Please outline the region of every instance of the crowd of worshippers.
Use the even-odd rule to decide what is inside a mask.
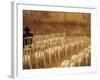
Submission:
[[[54,62],[56,63],[62,59],[62,58],[66,57],[66,59],[59,64],[56,64],[56,66],[51,66],[54,67],[76,66],[87,65],[91,62],[90,61],[89,59],[87,62],[83,60],[80,60],[83,59],[83,57],[79,57],[80,56],[75,54],[77,54],[81,52],[86,48],[87,48],[89,44],[88,42],[88,38],[85,36],[86,37],[82,37],[70,38],[66,40],[65,37],[65,33],[59,33],[47,35],[36,35],[36,36],[32,34],[28,28],[25,28],[25,34],[23,36],[24,43],[23,44],[24,48],[22,49],[24,50],[23,57],[23,62],[24,68],[32,69],[33,68],[46,68],[53,64]],[[76,59],[74,58],[80,59],[79,61],[77,59],[77,62],[82,61],[80,63],[76,65]],[[68,58],[70,55],[71,60],[67,60],[67,56]],[[90,58],[91,57],[87,58],[90,59]],[[74,57],[77,56],[78,56],[78,57]],[[82,63],[84,62],[84,64]],[[85,56],[84,58],[85,59]]]

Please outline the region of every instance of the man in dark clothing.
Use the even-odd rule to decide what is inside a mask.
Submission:
[[[33,34],[29,32],[31,31],[30,30],[27,26],[24,28],[23,37],[23,46],[31,45],[32,43]]]

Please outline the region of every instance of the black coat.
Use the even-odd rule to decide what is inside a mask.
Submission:
[[[31,33],[26,33],[24,34],[23,35],[23,46],[24,46],[32,44],[33,34]],[[29,39],[26,37],[31,37]],[[27,39],[26,40],[26,38],[27,38]]]

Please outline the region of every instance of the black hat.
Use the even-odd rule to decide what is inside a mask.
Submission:
[[[24,29],[24,30],[26,33],[30,32],[30,30],[27,25]]]

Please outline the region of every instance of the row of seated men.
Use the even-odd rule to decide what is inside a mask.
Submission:
[[[85,66],[90,66],[91,64],[91,50],[90,46],[86,48],[82,51],[75,55],[72,55],[71,59],[68,60],[68,59],[62,61],[60,65],[62,67],[72,67]]]

